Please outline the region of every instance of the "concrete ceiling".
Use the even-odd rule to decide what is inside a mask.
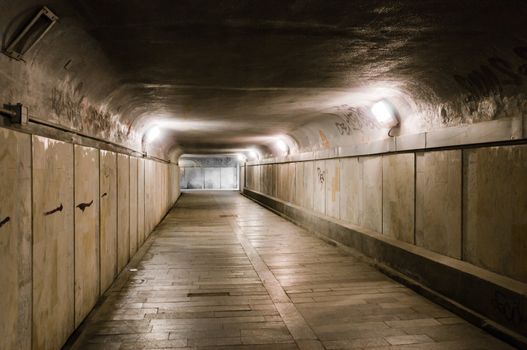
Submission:
[[[524,95],[527,69],[527,31],[527,1],[449,0],[351,1],[299,0],[295,1],[141,0],[112,1],[104,0],[75,0],[67,2],[57,0],[52,3],[64,23],[70,18],[93,38],[111,67],[112,88],[98,99],[116,110],[123,125],[141,134],[155,123],[167,128],[163,142],[191,153],[232,151],[268,142],[268,137],[279,134],[290,134],[305,149],[319,146],[321,133],[339,135],[323,125],[326,121],[335,130],[335,121],[350,115],[356,120],[346,120],[355,133],[367,128],[374,130],[376,125],[368,121],[367,105],[386,97],[412,120],[417,120],[422,130],[501,117],[495,110],[489,118],[485,103],[489,100],[503,110],[504,98]],[[97,81],[105,80],[104,76],[98,75]],[[467,120],[467,113],[475,115]]]

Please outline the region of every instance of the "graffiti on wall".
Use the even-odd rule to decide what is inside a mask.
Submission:
[[[497,310],[510,322],[517,324],[522,324],[527,322],[527,317],[524,313],[525,311],[520,300],[516,298],[511,297],[499,291],[495,291],[494,297],[492,301]]]
[[[118,115],[114,115],[104,108],[97,108],[90,103],[84,93],[84,86],[83,82],[74,83],[68,79],[63,82],[51,90],[50,102],[52,110],[60,123],[76,130],[97,134],[101,134],[107,137],[111,137],[115,141],[122,142],[127,139],[128,127],[120,122]]]
[[[350,128],[349,124],[348,124],[344,122],[335,122],[335,124],[340,135],[350,135],[351,133],[351,128]]]
[[[10,221],[10,217],[9,216],[7,217],[1,221],[0,222],[0,227],[4,226],[4,225]]]
[[[365,111],[361,108],[358,108],[346,105],[336,106],[336,110],[335,114],[339,117],[340,121],[335,122],[335,125],[339,134],[343,136],[346,135],[351,135],[352,131],[357,131],[366,128],[372,129],[377,127],[373,119],[369,117]]]
[[[82,81],[74,86],[67,85],[66,88],[62,89],[55,87],[51,90],[51,107],[56,116],[67,121],[73,128],[81,128],[81,115],[85,99],[85,95],[80,94],[83,86]]]
[[[326,178],[327,170],[323,170],[319,167],[317,167],[317,175],[319,183],[322,184],[325,182]]]
[[[44,216],[48,216],[58,212],[62,212],[62,211],[64,208],[62,203],[60,203],[60,205],[56,208],[51,210],[44,213]]]
[[[93,200],[92,200],[89,202],[80,203],[77,207],[78,208],[83,212],[89,207],[93,204]]]

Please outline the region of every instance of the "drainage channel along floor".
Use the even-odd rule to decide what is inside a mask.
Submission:
[[[73,348],[84,349],[336,349],[511,349],[507,345],[390,279],[373,268],[269,211],[235,192],[185,193],[153,234],[145,248],[134,258],[127,272],[119,278],[108,293],[106,298],[85,323]]]

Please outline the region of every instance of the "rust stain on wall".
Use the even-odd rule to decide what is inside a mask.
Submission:
[[[338,165],[338,163],[336,167],[335,175],[332,179],[331,189],[332,191],[332,201],[335,202],[338,194],[340,190],[340,169]]]
[[[323,148],[330,148],[330,143],[327,137],[323,131],[319,129],[319,133]]]

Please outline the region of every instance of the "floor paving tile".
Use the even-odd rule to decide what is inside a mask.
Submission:
[[[122,274],[106,294],[105,298],[83,325],[77,341],[71,348],[92,350],[169,349],[199,350],[226,349],[244,350],[397,349],[513,349],[507,345],[387,277],[375,269],[234,192],[184,193],[175,206],[157,227],[145,245],[132,260],[128,268],[138,269]]]

